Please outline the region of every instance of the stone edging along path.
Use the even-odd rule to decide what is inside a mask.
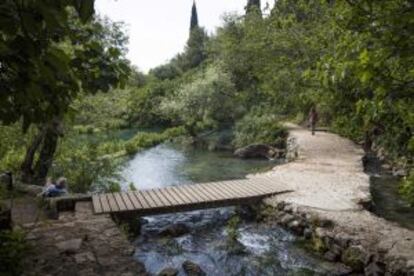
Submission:
[[[369,189],[369,176],[364,173],[362,161],[364,154],[363,150],[352,142],[337,135],[325,132],[318,132],[313,137],[308,130],[292,124],[287,124],[290,131],[288,146],[289,153],[297,156],[295,161],[275,167],[272,171],[266,173],[253,175],[248,177],[269,177],[284,185],[295,192],[275,196],[266,200],[265,204],[275,207],[274,218],[277,222],[283,224],[294,231],[311,239],[314,249],[319,250],[327,260],[342,262],[352,268],[354,272],[363,272],[367,275],[414,275],[414,232],[378,217],[364,209],[363,205],[371,200]]]

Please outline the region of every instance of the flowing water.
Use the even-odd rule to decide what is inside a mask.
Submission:
[[[136,249],[135,258],[144,263],[149,273],[156,275],[162,269],[168,267],[179,269],[180,275],[184,275],[181,265],[184,261],[189,260],[198,264],[209,275],[331,275],[332,266],[312,256],[296,245],[294,236],[286,231],[276,226],[271,226],[254,222],[242,221],[237,228],[239,233],[238,241],[243,245],[245,249],[243,254],[230,253],[226,242],[227,238],[226,224],[229,218],[234,215],[235,209],[231,207],[147,217],[143,219],[142,233],[136,241]],[[139,153],[127,163],[121,174],[125,177],[124,188],[132,182],[139,189],[144,189],[200,182],[242,178],[247,174],[269,169],[278,163],[265,160],[242,160],[233,158],[230,153],[212,152],[196,149],[189,149],[170,144],[163,144]],[[184,223],[191,230],[188,234],[175,238],[162,238],[159,233],[170,224]]]

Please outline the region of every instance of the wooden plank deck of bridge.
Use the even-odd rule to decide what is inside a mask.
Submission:
[[[249,204],[257,202],[268,196],[288,192],[283,186],[275,182],[269,178],[257,178],[251,179],[224,181],[187,185],[173,186],[155,189],[115,193],[93,195],[92,200],[95,214],[122,213],[132,213],[143,216],[203,209],[220,207],[243,204]]]

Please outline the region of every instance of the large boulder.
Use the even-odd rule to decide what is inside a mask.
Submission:
[[[234,155],[240,158],[268,158],[266,159],[273,158],[279,158],[283,157],[284,151],[265,144],[252,144],[245,147],[237,149],[234,153]]]

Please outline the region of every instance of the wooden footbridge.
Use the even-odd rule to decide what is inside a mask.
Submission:
[[[156,189],[94,195],[92,199],[95,214],[114,214],[131,213],[142,216],[195,210],[236,205],[242,205],[256,203],[266,197],[282,193],[290,192],[269,178],[256,178],[250,179],[226,181],[188,185],[172,186]]]

